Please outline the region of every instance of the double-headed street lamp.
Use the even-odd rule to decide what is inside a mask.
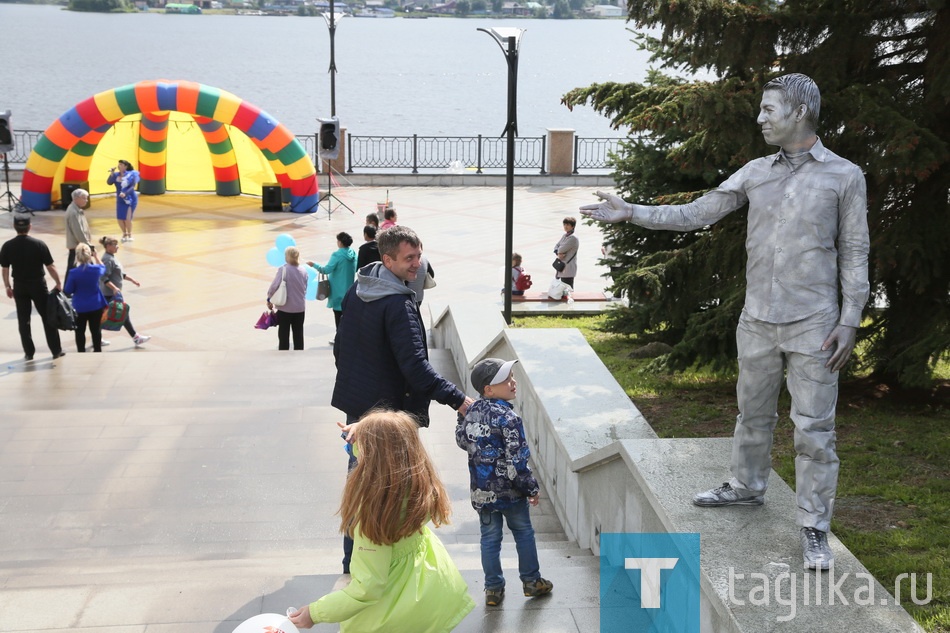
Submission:
[[[476,29],[488,33],[500,46],[508,64],[508,108],[507,123],[502,135],[507,134],[506,195],[506,242],[504,267],[505,273],[504,321],[510,325],[512,321],[512,292],[511,261],[513,250],[513,213],[515,146],[514,140],[517,133],[517,76],[520,42],[525,29],[510,27],[497,27],[489,29],[481,28]]]

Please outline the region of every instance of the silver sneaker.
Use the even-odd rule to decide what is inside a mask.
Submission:
[[[802,527],[800,533],[800,540],[803,552],[804,569],[827,570],[834,563],[834,557],[828,544],[826,533],[815,528],[807,527]]]
[[[762,495],[743,495],[731,487],[730,483],[726,482],[721,486],[704,492],[698,493],[694,496],[693,501],[694,505],[706,507],[717,507],[735,505],[741,505],[758,506],[764,504],[764,499]]]

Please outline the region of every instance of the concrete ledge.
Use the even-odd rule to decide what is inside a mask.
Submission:
[[[676,532],[701,534],[701,630],[705,633],[751,633],[819,631],[914,632],[922,631],[909,615],[832,534],[828,537],[836,557],[833,582],[831,571],[817,575],[803,569],[795,516],[795,493],[773,472],[765,506],[711,509],[692,506],[692,494],[727,481],[731,451],[731,439],[662,440],[655,433],[577,329],[514,329],[486,327],[486,316],[499,314],[491,308],[455,310],[453,305],[434,326],[439,333],[462,351],[466,369],[483,356],[520,359],[515,371],[518,382],[517,410],[523,417],[537,477],[542,480],[566,534],[581,547],[600,553],[599,539],[602,532]],[[910,588],[905,581],[904,601]],[[796,597],[789,594],[794,583]]]

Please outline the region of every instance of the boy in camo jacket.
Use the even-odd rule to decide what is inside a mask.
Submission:
[[[528,507],[538,505],[539,486],[528,464],[530,455],[521,418],[513,410],[517,384],[512,369],[517,360],[507,361],[490,357],[476,364],[472,372],[472,384],[481,396],[459,420],[456,430],[457,445],[468,452],[472,503],[480,518],[482,567],[485,574],[486,606],[498,606],[504,598],[505,584],[500,557],[504,521],[514,537],[519,559],[519,573],[525,596],[532,597],[550,594],[554,585],[541,577],[534,533]]]

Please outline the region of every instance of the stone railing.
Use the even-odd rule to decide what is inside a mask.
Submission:
[[[497,305],[454,305],[433,311],[433,345],[451,349],[462,384],[469,385],[472,365],[487,356],[521,360],[514,368],[518,382],[517,411],[522,415],[531,448],[535,472],[551,499],[565,532],[581,546],[601,556],[600,535],[604,533],[699,533],[701,541],[700,580],[700,630],[706,633],[743,633],[821,631],[901,632],[920,633],[921,629],[900,604],[832,534],[828,539],[837,559],[833,570],[819,574],[802,570],[794,493],[773,470],[765,506],[702,509],[691,504],[692,495],[729,479],[730,439],[659,439],[656,434],[577,329],[507,329]],[[908,582],[901,596],[897,577],[894,595],[917,601],[917,595],[908,596]]]

